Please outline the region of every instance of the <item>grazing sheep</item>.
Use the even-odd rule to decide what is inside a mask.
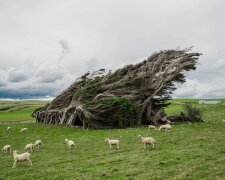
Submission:
[[[151,130],[156,130],[156,127],[153,125],[148,125],[148,129]]]
[[[173,127],[169,124],[164,124],[166,125],[162,125],[159,127],[159,131],[164,131],[169,130]]]
[[[35,142],[33,147],[35,148],[39,148],[38,149],[42,147],[42,141],[40,140],[38,140],[36,141]]]
[[[155,144],[155,139],[151,137],[143,137],[142,135],[138,135],[138,139],[140,139],[144,145],[144,149],[146,149],[147,145],[150,144],[151,144],[153,149],[155,149],[156,145]]]
[[[11,132],[11,127],[7,127],[7,132]]]
[[[11,155],[11,146],[10,145],[6,145],[2,148],[2,152],[5,153],[10,152]]]
[[[23,128],[19,131],[22,133],[28,132],[27,131],[28,129],[27,128]]]
[[[17,151],[13,151],[14,163],[12,168],[15,168],[16,167],[16,163],[18,162],[27,161],[30,166],[32,166],[32,162],[30,158],[30,153],[26,152],[21,154],[17,154]]]
[[[116,145],[118,150],[119,148],[119,140],[115,139],[111,139],[107,138],[105,140],[106,143],[107,141],[110,146],[110,149],[113,148],[111,147]]]
[[[69,147],[69,149],[74,148],[72,147],[76,148],[74,141],[66,139],[65,140],[65,141]]]
[[[24,149],[27,153],[29,150],[32,152],[34,147],[34,144],[30,143],[32,144],[27,144]]]

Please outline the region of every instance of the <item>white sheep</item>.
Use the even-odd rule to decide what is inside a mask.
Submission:
[[[19,131],[22,133],[23,133],[27,132],[28,128],[23,128]]]
[[[156,127],[153,125],[148,125],[148,129],[151,130],[156,130]]]
[[[34,147],[34,144],[30,143],[31,144],[27,144],[24,149],[27,153],[29,150],[32,152]]]
[[[69,148],[69,149],[74,148],[76,148],[74,141],[66,139],[65,140],[65,141],[67,144]]]
[[[7,127],[7,132],[11,132],[11,127]]]
[[[110,146],[110,150],[112,147],[113,146],[117,146],[117,149],[119,149],[119,140],[115,139],[111,139],[107,138],[105,140],[106,143],[107,141]]]
[[[2,152],[5,153],[9,152],[11,155],[11,146],[10,145],[6,145],[2,148]]]
[[[34,148],[38,148],[38,149],[42,147],[42,141],[41,140],[37,140],[36,142],[35,140],[34,147]]]
[[[143,137],[142,135],[138,135],[138,139],[140,139],[144,145],[144,149],[146,149],[147,145],[150,144],[151,144],[153,149],[155,149],[156,146],[155,143],[156,142],[154,138],[150,137]]]
[[[159,127],[159,131],[164,131],[169,130],[173,127],[169,124],[164,124],[166,125],[162,125]]]
[[[15,168],[16,167],[16,163],[18,162],[27,161],[30,166],[32,166],[32,162],[30,158],[30,153],[26,152],[21,154],[17,154],[17,151],[13,151],[14,163],[12,168]]]

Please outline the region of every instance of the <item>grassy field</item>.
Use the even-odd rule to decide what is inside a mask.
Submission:
[[[169,115],[178,113],[182,110],[183,102],[191,101],[201,108],[204,113],[204,118],[206,122],[202,123],[188,124],[175,124],[170,132],[149,131],[146,127],[124,129],[104,130],[89,130],[73,129],[60,126],[47,125],[30,123],[35,121],[29,118],[32,108],[40,105],[38,101],[33,103],[36,104],[26,108],[26,112],[21,109],[13,112],[24,112],[20,118],[16,119],[8,112],[9,118],[3,118],[2,113],[5,113],[0,111],[0,122],[4,122],[0,125],[0,146],[2,147],[9,143],[13,148],[23,152],[25,144],[41,139],[44,144],[43,149],[35,150],[31,156],[33,163],[33,167],[28,167],[26,163],[19,163],[15,169],[12,169],[13,162],[12,155],[0,153],[0,179],[225,179],[225,143],[224,139],[225,135],[225,122],[221,121],[225,119],[225,105],[198,105],[197,100],[181,99],[172,100],[172,105],[166,110]],[[143,146],[137,138],[138,134],[155,137],[157,143],[157,147],[154,151],[150,148],[144,151]],[[120,144],[121,148],[118,150],[114,149],[110,150],[108,145],[103,140],[108,137],[120,139]],[[77,149],[69,151],[64,141],[64,138],[73,139],[77,145]],[[28,127],[29,131],[27,134],[20,134],[19,131],[21,127]],[[6,133],[7,122],[9,122],[12,129],[11,133]],[[17,123],[26,119],[26,123]]]
[[[17,122],[34,122],[34,121],[30,115],[35,109],[46,104],[48,102],[44,101],[0,101],[0,123],[6,122],[7,123],[16,121]]]

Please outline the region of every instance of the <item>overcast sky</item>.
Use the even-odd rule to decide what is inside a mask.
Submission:
[[[89,1],[85,0],[0,0],[0,98],[38,98],[53,97],[69,86],[76,78],[89,70],[100,69],[98,68],[115,69],[124,65],[134,63],[158,50],[177,48],[178,47],[182,48],[194,46],[193,51],[199,52],[203,53],[198,64],[196,71],[190,72],[187,76],[187,82],[179,87],[174,93],[173,97],[216,98],[225,97],[225,25],[224,21],[225,15],[225,0],[219,0],[138,0],[134,1],[130,0],[117,0],[110,1],[104,0],[100,1],[94,0]]]

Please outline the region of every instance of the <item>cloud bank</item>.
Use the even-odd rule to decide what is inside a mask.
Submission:
[[[51,62],[42,63],[42,64],[33,63],[28,61],[21,66],[17,67],[13,67],[9,69],[5,70],[0,70],[0,76],[2,77],[0,80],[0,99],[7,98],[23,99],[36,98],[42,98],[51,96],[55,96],[63,90],[65,89],[75,80],[76,76],[72,73],[67,70],[62,64],[58,64],[52,65]]]
[[[111,69],[115,69],[124,65],[134,63],[158,50],[175,48],[179,46],[183,48],[194,46],[193,51],[204,53],[201,57],[196,71],[187,74],[187,83],[180,85],[174,93],[174,97],[219,98],[224,97],[225,87],[225,81],[223,77],[225,76],[225,24],[223,23],[225,15],[225,0],[181,0],[173,0],[169,1],[163,0],[153,1],[131,0],[122,0],[108,1],[98,0],[88,1],[78,0],[74,1],[66,0],[41,0],[37,1],[23,0],[19,1],[15,0],[0,0],[0,98],[42,98],[48,96],[55,96],[69,85],[79,76],[86,72],[102,68]]]

